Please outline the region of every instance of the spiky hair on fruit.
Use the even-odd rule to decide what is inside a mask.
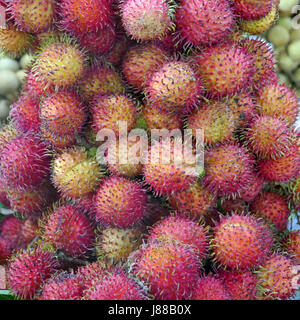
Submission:
[[[3,150],[1,156],[1,174],[8,187],[14,187],[26,189],[27,187],[39,185],[46,178],[49,173],[50,165],[50,157],[48,156],[47,147],[40,139],[29,132],[29,133],[23,135],[19,135],[8,143]]]
[[[112,271],[111,268],[107,268],[105,263],[102,261],[95,261],[97,262],[90,263],[86,265],[79,268],[78,267],[77,275],[81,278],[81,282],[84,291],[93,287],[94,287],[95,284],[100,282],[104,280],[108,273]]]
[[[267,15],[272,7],[274,0],[268,0],[261,2],[263,1],[257,0],[234,0],[233,3],[233,7],[237,15],[243,19],[248,20],[253,20],[261,18]]]
[[[294,206],[296,210],[300,210],[300,176],[299,176],[295,178],[295,180],[290,183],[289,187],[290,193],[291,191],[291,195],[290,197]]]
[[[233,30],[233,28],[235,21],[233,12],[228,1],[216,0],[182,0],[176,11],[176,23],[177,31],[185,42],[194,46],[209,45],[214,44],[224,40]]]
[[[108,226],[125,228],[137,223],[142,219],[146,212],[146,193],[139,182],[129,180],[125,178],[112,176],[104,180],[97,192],[94,201],[95,201],[96,221],[102,222]]]
[[[145,88],[145,92],[148,99],[151,103],[165,105],[166,109],[172,112],[188,112],[196,103],[198,99],[203,92],[202,82],[200,78],[198,77],[190,64],[182,60],[178,60],[174,59],[173,61],[168,61],[163,64],[158,71],[154,72],[148,80]]]
[[[84,213],[82,209],[77,206],[69,204],[56,207],[46,215],[44,220],[42,223],[42,235],[43,239],[51,244],[55,248],[59,250],[63,250],[66,254],[75,257],[85,257],[90,254],[94,243],[95,235],[91,223]]]
[[[76,36],[80,36],[92,32],[96,32],[105,26],[112,21],[112,16],[113,12],[111,6],[111,0],[62,0],[59,5],[59,12],[61,20],[58,24],[60,29]]]
[[[4,52],[7,55],[12,58],[17,58],[21,57],[24,53],[33,48],[34,41],[34,37],[29,33],[18,30],[15,26],[9,24],[4,28],[0,28],[0,50]]]
[[[172,26],[172,19],[173,11],[171,3],[167,1],[163,0],[153,0],[149,1],[145,0],[125,0],[121,1],[120,10],[121,12],[122,24],[125,30],[129,36],[136,40],[146,41],[151,40],[159,39],[165,36],[165,35]]]
[[[151,144],[144,167],[144,182],[148,185],[155,195],[169,195],[173,192],[176,192],[186,190],[194,183],[195,183],[198,175],[195,156],[193,152],[190,148],[186,148],[185,153],[183,158],[183,150],[182,143],[177,143],[176,138],[169,141],[166,139],[162,139],[158,141],[155,141]]]
[[[211,241],[211,244],[215,260],[224,267],[236,270],[245,270],[257,266],[265,261],[271,253],[273,245],[273,238],[271,230],[261,221],[257,218],[243,213],[239,214],[234,213],[229,216],[221,217],[220,221],[215,226],[213,230],[213,237]]]
[[[245,202],[241,199],[240,198],[234,199],[227,199],[221,198],[220,203],[221,211],[225,213],[226,216],[226,214],[230,214],[233,212],[243,212],[247,211],[247,208]]]
[[[2,237],[10,241],[11,247],[11,249],[20,249],[22,246],[21,231],[22,233],[22,221],[11,214],[10,216],[5,217],[1,222],[0,228],[1,236]]]
[[[0,263],[1,265],[5,264],[7,260],[11,257],[12,252],[11,248],[11,244],[9,240],[0,236]]]
[[[82,76],[85,68],[86,58],[85,54],[74,40],[65,36],[50,39],[43,44],[40,49],[32,68],[35,77],[40,81],[45,82],[52,86],[65,88],[74,85],[77,80]]]
[[[229,41],[227,42],[218,44],[208,47],[197,53],[192,58],[195,68],[202,79],[204,87],[207,91],[209,95],[216,97],[232,96],[251,86],[253,82],[253,78],[255,71],[255,61],[253,56],[244,48],[240,48],[237,43]]]
[[[96,251],[98,259],[105,259],[106,261],[115,263],[121,261],[121,262],[126,260],[130,254],[140,246],[142,242],[142,232],[137,228],[115,228],[109,227],[99,231],[100,233],[96,242]]]
[[[125,272],[119,271],[115,272],[112,272],[106,276],[103,280],[95,284],[94,286],[87,290],[85,292],[84,300],[146,300],[146,295],[136,282],[128,276]]]
[[[162,47],[157,45],[153,43],[143,44],[131,47],[127,51],[122,63],[122,72],[126,80],[130,85],[139,90],[143,90],[149,77],[155,72],[166,62],[168,58],[168,54]]]
[[[195,221],[180,214],[176,214],[165,218],[154,225],[150,231],[149,236],[147,240],[149,244],[154,243],[162,242],[167,244],[169,243],[180,244],[190,246],[200,260],[204,259],[207,253],[208,243],[207,231],[202,225]]]
[[[38,225],[36,219],[33,219],[29,218],[25,220],[24,219],[21,231],[21,240],[25,247],[31,243],[38,235]]]
[[[52,134],[60,136],[73,135],[80,133],[86,120],[86,109],[79,96],[75,91],[71,90],[60,90],[52,94],[41,100],[39,116],[42,122]]]
[[[77,274],[64,272],[60,272],[51,276],[45,283],[41,288],[42,292],[38,299],[39,300],[81,300],[83,293],[83,288],[80,277]]]
[[[287,199],[283,196],[277,193],[269,191],[263,191],[255,198],[251,204],[250,209],[252,213],[257,215],[263,218],[268,222],[272,224],[276,227],[279,232],[283,232],[287,228],[289,215],[290,213]]]
[[[193,291],[196,286],[199,275],[200,264],[198,258],[190,247],[185,245],[172,243],[160,243],[152,243],[140,248],[136,261],[133,267],[138,278],[146,283],[150,289],[150,294],[154,295],[155,299],[164,300],[179,300],[191,298]]]
[[[0,154],[8,143],[12,140],[17,137],[19,133],[16,129],[11,123],[5,125],[0,128]]]
[[[246,188],[240,192],[239,197],[244,201],[249,202],[253,201],[256,196],[260,193],[263,188],[265,180],[264,182],[264,180],[261,176],[256,173],[253,173],[249,180]]]
[[[246,149],[234,143],[228,143],[221,145],[215,146],[208,150],[205,159],[205,175],[203,179],[205,186],[211,191],[218,193],[223,196],[236,196],[246,188],[253,173],[253,169],[254,161],[253,156],[247,153]]]
[[[298,99],[294,91],[285,84],[281,84],[277,81],[273,81],[266,85],[259,90],[256,97],[255,97],[257,105],[257,111],[259,115],[267,115],[279,118],[286,122],[290,126],[294,124],[297,118],[299,104]]]
[[[31,130],[37,133],[40,131],[41,120],[39,116],[39,101],[37,97],[33,97],[25,93],[20,95],[18,99],[11,107],[9,117],[11,118],[11,122],[14,126],[18,130],[25,133]]]
[[[292,298],[295,294],[295,285],[293,284],[295,276],[295,272],[292,271],[295,266],[293,260],[278,253],[274,253],[268,260],[263,263],[257,271],[258,282],[260,289],[258,293],[260,300],[277,300],[288,299]]]
[[[125,89],[123,81],[121,77],[117,71],[109,65],[104,63],[97,63],[96,65],[92,65],[85,71],[83,76],[78,82],[77,86],[78,86],[80,92],[86,101],[93,99],[97,95],[101,94],[102,95],[121,94],[125,93]]]
[[[283,245],[289,255],[297,261],[300,262],[300,230],[297,230],[289,232],[283,240]]]
[[[204,143],[210,145],[224,142],[233,140],[234,138],[233,134],[235,129],[235,117],[232,111],[226,104],[221,102],[217,100],[210,100],[212,101],[199,103],[199,105],[188,115],[187,120],[187,125],[188,129],[192,130],[194,136],[197,129],[202,129],[204,136]]]
[[[278,18],[279,14],[278,13],[278,4],[277,6],[278,1],[277,0],[273,2],[272,6],[267,14],[260,18],[252,20],[240,20],[239,25],[241,30],[250,34],[254,34],[254,35],[263,33],[273,26],[276,22]]]
[[[232,298],[228,291],[225,288],[222,282],[214,276],[212,275],[208,275],[206,276],[201,276],[198,281],[196,288],[194,290],[191,300],[232,300]]]
[[[9,262],[8,273],[8,284],[12,292],[21,298],[27,299],[31,299],[35,297],[44,281],[48,279],[55,271],[55,270],[58,265],[53,253],[43,250],[39,248],[33,248],[35,249],[30,249],[18,251],[11,259]]]
[[[193,215],[197,217],[201,217],[206,214],[209,209],[213,206],[216,199],[216,195],[205,188],[202,183],[198,182],[192,184],[189,188],[185,190],[172,193],[168,196],[171,207],[175,210],[181,213],[189,214]]]
[[[8,208],[10,208],[10,202],[7,197],[7,189],[6,185],[3,181],[3,180],[0,175],[0,203],[4,206]]]
[[[47,31],[52,25],[54,21],[55,15],[55,11],[56,1],[52,0],[10,0],[8,9],[16,25],[23,31],[35,34]]]
[[[119,135],[119,128],[120,122],[126,122],[128,132],[133,128],[136,120],[137,114],[137,109],[132,99],[127,96],[123,94],[103,96],[101,94],[96,96],[95,97],[91,107],[92,121],[92,125],[93,129],[96,134],[103,129],[109,129],[113,130],[116,135]]]
[[[257,300],[257,283],[258,281],[255,274],[251,271],[218,271],[217,278],[221,280],[225,288],[234,300]]]
[[[130,42],[126,35],[122,32],[121,32],[117,34],[117,36],[116,41],[111,49],[105,56],[105,57],[108,61],[110,63],[116,67],[120,65],[123,59]]]
[[[285,122],[280,119],[269,116],[265,116],[257,116],[250,125],[246,132],[245,137],[245,142],[248,148],[254,153],[261,158],[270,159],[277,159],[282,157],[288,152],[292,145],[294,135],[292,131],[288,127]]]
[[[91,193],[97,189],[100,180],[104,173],[99,164],[94,157],[90,157],[87,152],[83,147],[74,147],[65,150],[54,159],[52,163],[52,179],[54,185],[65,198],[80,198]]]

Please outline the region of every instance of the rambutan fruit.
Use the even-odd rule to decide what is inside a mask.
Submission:
[[[8,143],[12,140],[17,137],[19,133],[18,132],[14,126],[10,123],[5,125],[0,128],[0,154]]]
[[[75,257],[85,257],[90,251],[94,242],[94,232],[90,222],[81,209],[72,205],[63,205],[55,209],[46,217],[43,227],[43,238],[57,249],[62,250],[68,255]]]
[[[126,179],[122,177],[118,177],[112,176],[112,177],[105,179],[98,190],[95,196],[95,205],[96,215],[95,217],[97,221],[115,227],[126,228],[141,220],[145,214],[146,204],[146,194],[141,185],[137,182]]]
[[[12,58],[18,58],[22,56],[22,55],[33,47],[34,39],[34,38],[31,34],[19,30],[15,27],[10,24],[8,24],[5,28],[1,28],[0,31],[0,49],[4,51],[5,54]]]
[[[22,132],[26,133],[27,131],[31,130],[38,133],[40,128],[41,120],[39,116],[39,102],[36,97],[34,98],[29,95],[25,94],[21,94],[16,102],[11,106],[10,117],[15,128]]]
[[[246,143],[249,148],[257,155],[262,158],[273,159],[277,159],[285,155],[289,150],[291,148],[293,135],[287,126],[285,122],[279,119],[269,116],[258,116],[250,125],[246,133]]]
[[[193,184],[186,190],[181,191],[170,194],[169,199],[172,208],[177,211],[181,213],[185,213],[194,215],[198,217],[202,217],[213,205],[215,201],[216,196],[205,188],[201,183],[197,182]]]
[[[139,90],[144,90],[147,80],[155,72],[167,61],[168,56],[167,52],[160,47],[152,43],[133,46],[127,51],[122,63],[122,72],[126,80],[130,85]]]
[[[212,248],[216,260],[223,266],[233,269],[243,270],[251,268],[263,263],[266,258],[271,254],[273,243],[272,231],[262,222],[258,219],[249,215],[241,215],[233,214],[228,216],[222,217],[219,223],[217,223],[213,230]]]
[[[121,13],[122,23],[125,30],[133,39],[143,41],[159,39],[163,37],[168,31],[172,27],[171,16],[171,9],[167,1],[161,0],[153,0],[149,1],[145,0],[127,0],[122,3],[120,7]]]
[[[263,33],[273,26],[278,18],[278,12],[277,1],[274,1],[274,2],[268,13],[262,17],[257,19],[251,20],[241,20],[239,24],[240,25],[240,29],[245,32],[256,35],[257,34],[261,34]]]
[[[121,136],[116,142],[116,148],[110,149],[107,158],[107,164],[108,168],[114,175],[127,177],[132,178],[138,175],[142,175],[143,169],[143,161],[148,150],[148,140],[144,137],[134,135],[131,133],[130,137],[125,136]]]
[[[295,207],[295,209],[299,211],[300,209],[300,176],[298,176],[295,180],[290,183],[289,187],[291,194],[291,196],[290,197]]]
[[[255,198],[251,204],[250,209],[252,213],[257,215],[263,218],[268,222],[272,223],[276,227],[279,232],[283,232],[287,228],[289,213],[289,209],[287,200],[282,196],[277,193],[273,192],[263,191]]]
[[[243,19],[248,20],[252,20],[261,18],[267,15],[271,9],[274,2],[274,0],[268,0],[261,2],[263,1],[257,0],[234,0],[233,2],[233,6],[236,14]]]
[[[148,239],[148,243],[153,243],[162,242],[167,244],[169,243],[180,244],[192,247],[195,253],[201,260],[205,258],[208,243],[207,232],[203,226],[192,220],[183,216],[179,215],[170,216],[157,223],[151,230]]]
[[[125,95],[121,94],[117,95],[112,95],[106,96],[98,95],[96,96],[92,105],[91,112],[93,120],[92,121],[92,126],[95,133],[97,133],[103,129],[107,129],[108,128],[114,131],[115,134],[119,135],[119,128],[120,122],[126,122],[128,132],[132,129],[135,123],[137,115],[137,109],[131,99]]]
[[[90,100],[98,94],[105,95],[117,94],[115,95],[121,94],[125,92],[124,84],[119,74],[112,68],[105,64],[100,64],[98,65],[89,67],[84,74],[84,76],[79,80],[78,85],[80,92],[86,100]]]
[[[174,61],[166,62],[161,66],[159,70],[153,73],[147,82],[145,90],[147,96],[151,102],[165,105],[171,111],[180,111],[188,112],[196,102],[203,90],[201,80],[196,75],[192,67],[187,63],[183,61],[178,61]]]
[[[86,34],[92,32],[96,32],[100,29],[104,27],[111,22],[112,11],[111,4],[111,0],[62,0],[59,5],[59,11],[61,19],[59,23],[59,27],[64,31],[66,31],[76,36]]]
[[[21,231],[21,239],[22,243],[26,246],[31,243],[38,234],[38,226],[36,221],[32,219],[26,219],[23,223]]]
[[[199,278],[196,288],[194,290],[191,300],[232,300],[231,295],[227,291],[221,281],[215,277],[211,275],[207,275],[209,276],[204,276]]]
[[[14,20],[16,25],[23,31],[31,33],[39,33],[47,31],[51,26],[54,21],[56,1],[52,0],[42,0],[44,1],[36,0],[13,0],[9,2],[9,10]]]
[[[108,61],[109,62],[113,65],[115,66],[119,66],[121,63],[123,59],[127,49],[129,45],[129,41],[125,34],[121,33],[122,34],[117,34],[117,37],[115,42],[112,48],[111,49],[105,56]]]
[[[144,167],[144,177],[145,181],[153,192],[158,195],[169,195],[173,192],[177,192],[187,190],[196,180],[198,175],[196,162],[194,162],[195,158],[193,153],[187,147],[183,159],[183,148],[182,144],[178,144],[174,140],[168,141],[168,139],[163,139],[152,143]]]
[[[21,235],[22,227],[22,221],[12,215],[5,217],[1,222],[0,228],[1,236],[1,237],[6,239],[10,241],[11,245],[11,249],[16,249],[20,248],[22,241],[20,235]]]
[[[265,300],[276,300],[289,299],[293,297],[295,293],[295,284],[293,284],[293,280],[295,277],[295,272],[293,272],[294,264],[292,260],[280,254],[275,253],[266,261],[261,265],[257,272],[258,283],[261,288],[258,293],[260,299]]]
[[[77,44],[75,44],[73,40],[68,38],[60,40],[53,39],[46,44],[42,46],[32,69],[36,77],[41,81],[57,87],[69,87],[75,84],[75,83],[83,74],[86,58],[83,52],[79,49]]]
[[[135,271],[138,277],[148,285],[150,289],[150,293],[154,295],[155,299],[164,300],[176,300],[189,299],[192,295],[193,291],[197,285],[199,274],[200,264],[198,258],[189,246],[185,246],[180,244],[158,242],[160,243],[153,243],[140,248],[139,256],[135,265]]]
[[[273,81],[260,89],[258,92],[256,97],[257,109],[258,114],[271,116],[279,118],[288,123],[288,125],[293,125],[297,118],[298,110],[298,99],[296,95],[287,85],[278,83]]]
[[[146,300],[145,294],[143,292],[136,282],[123,272],[116,272],[107,276],[104,280],[99,282],[95,284],[95,286],[86,291],[84,299],[87,300]]]
[[[1,175],[0,178],[0,203],[4,206],[10,208],[10,201],[8,199],[7,194],[7,190],[6,185],[2,180]]]
[[[39,184],[45,179],[49,172],[50,164],[50,159],[47,153],[46,145],[38,138],[29,133],[27,134],[18,136],[6,145],[1,154],[1,174],[8,187],[27,188],[25,187],[35,186]]]
[[[238,199],[221,199],[221,207],[225,214],[230,214],[233,212],[243,212],[247,210],[245,202],[241,199],[237,198]]]
[[[80,300],[83,295],[83,288],[79,276],[72,273],[63,272],[55,274],[44,284],[42,288],[42,292],[38,299],[39,300]]]
[[[10,240],[7,239],[0,236],[0,263],[1,265],[6,263],[6,261],[10,258],[12,253],[11,250],[11,244]]]
[[[81,131],[86,119],[86,111],[84,106],[79,97],[74,91],[68,90],[62,90],[57,92],[50,95],[41,101],[40,110],[40,117],[43,123],[52,134],[59,135],[75,135]]]
[[[55,158],[52,164],[52,177],[54,186],[58,189],[63,196],[67,198],[79,198],[95,191],[103,174],[100,166],[94,157],[89,157],[84,148],[75,147],[66,150]]]
[[[296,261],[300,262],[300,230],[295,230],[297,231],[293,231],[289,232],[285,238],[283,243],[284,247],[291,256],[291,257],[295,258]]]
[[[104,280],[105,276],[109,275],[108,274],[111,270],[107,269],[103,261],[98,261],[86,265],[79,268],[77,272],[78,275],[81,279],[81,283],[83,287],[83,290],[86,290],[92,288],[95,284],[100,282]]]
[[[18,251],[11,259],[9,264],[8,275],[8,284],[12,292],[21,298],[28,299],[34,298],[44,281],[48,279],[54,272],[56,267],[57,267],[57,263],[52,253],[48,251],[43,251],[38,248],[32,249]]]
[[[248,154],[244,148],[232,143],[221,145],[219,145],[212,148],[207,152],[205,159],[205,175],[203,181],[208,190],[216,192],[223,196],[234,196],[246,188],[251,177],[253,170],[252,166],[254,161],[252,155]]]
[[[242,271],[244,272],[236,271],[220,271],[217,276],[222,282],[226,290],[231,296],[235,300],[257,300],[257,279],[254,273],[250,271]]]
[[[187,127],[193,131],[194,135],[197,129],[202,129],[204,136],[204,143],[209,145],[229,141],[234,139],[233,135],[235,128],[235,117],[233,113],[230,109],[226,104],[219,101],[211,101],[209,102],[203,102],[199,107],[194,109],[191,114],[188,115],[187,120]]]
[[[239,196],[240,198],[241,199],[247,202],[251,202],[261,191],[263,187],[264,183],[264,179],[259,175],[256,173],[252,173],[254,174],[250,177],[246,188],[240,192]]]
[[[198,53],[192,58],[199,75],[202,79],[204,88],[207,90],[210,95],[219,97],[228,95],[229,96],[235,95],[239,93],[244,89],[249,87],[252,85],[255,68],[255,62],[253,56],[248,53],[246,49],[238,47],[240,46],[231,42],[227,42],[208,47]]]
[[[194,46],[209,45],[217,43],[227,37],[231,31],[233,31],[234,22],[234,17],[229,1],[211,0],[195,0],[191,1],[187,0],[182,0],[176,11],[176,23],[177,29],[182,38],[190,44],[194,45]]]
[[[103,259],[114,262],[122,261],[126,260],[130,253],[137,249],[141,244],[141,240],[142,234],[140,230],[136,228],[124,228],[126,229],[108,227],[100,231],[100,235],[96,243],[96,251],[98,258]]]

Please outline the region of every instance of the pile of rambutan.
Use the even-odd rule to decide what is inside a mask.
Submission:
[[[0,47],[8,56],[15,57],[30,51],[34,56],[18,99],[12,107],[8,121],[0,129],[0,201],[10,215],[0,219],[0,262],[7,270],[7,288],[16,298],[43,300],[188,300],[256,300],[293,298],[296,292],[294,271],[299,260],[299,232],[288,230],[289,222],[296,218],[299,205],[300,133],[294,128],[299,108],[297,96],[288,86],[279,83],[272,48],[262,38],[249,36],[266,31],[277,20],[278,0],[117,0],[8,0],[6,9],[9,19],[6,28],[0,30]],[[169,136],[151,136],[157,130],[168,132]],[[200,152],[203,156],[203,163],[192,162]],[[182,136],[185,142],[190,141],[191,148],[183,148]],[[139,162],[129,162],[139,157]]]

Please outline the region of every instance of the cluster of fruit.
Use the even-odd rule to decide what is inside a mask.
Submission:
[[[31,50],[34,54],[34,61],[27,74],[23,90],[11,109],[9,122],[0,132],[0,194],[2,203],[14,210],[15,215],[3,218],[0,228],[0,257],[7,270],[7,284],[13,294],[24,299],[121,299],[125,300],[146,299],[290,299],[296,293],[295,273],[300,257],[299,247],[300,231],[288,232],[288,221],[300,207],[299,172],[299,134],[294,128],[298,110],[298,98],[289,87],[278,82],[272,50],[264,40],[250,38],[243,33],[258,34],[264,32],[275,23],[278,13],[278,0],[124,0],[8,0],[1,3],[7,4],[8,24],[0,32],[0,47],[13,58]],[[136,134],[135,140],[128,140],[127,135],[133,128],[179,130],[190,129],[190,138],[198,143],[196,130],[204,130],[204,170],[189,165],[197,146],[187,154],[183,163],[175,162],[175,155],[184,153],[176,137],[171,140],[171,162],[152,161],[154,156],[160,160],[170,146],[165,139],[149,140]],[[98,132],[108,128],[117,134],[117,152],[107,155],[116,158],[105,166],[97,158]],[[138,142],[142,161],[136,164],[122,161]],[[126,123],[125,136],[118,132],[120,122]]]

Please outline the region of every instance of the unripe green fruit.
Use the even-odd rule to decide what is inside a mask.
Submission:
[[[24,54],[20,60],[20,64],[22,69],[26,69],[31,66],[31,65],[34,60],[33,56],[29,54],[25,54],[25,56]]]
[[[295,69],[298,65],[299,64],[295,61],[288,55],[284,52],[280,54],[278,58],[279,66],[281,69],[282,70],[286,72],[290,72]]]
[[[294,61],[299,62],[300,62],[300,40],[290,43],[287,50],[289,55]]]
[[[300,40],[300,29],[292,29],[290,33],[290,39],[291,41],[295,41]]]
[[[277,25],[275,26],[269,30],[268,34],[268,38],[269,42],[273,43],[275,47],[278,47],[286,45],[289,42],[290,38],[288,30],[284,28],[284,27],[280,25]]]
[[[278,21],[278,25],[279,25],[283,27],[289,31],[292,27],[292,21],[291,17],[280,17]]]
[[[290,82],[288,77],[283,73],[279,73],[278,78],[280,84],[285,83],[285,84],[289,84]]]
[[[280,0],[279,9],[280,11],[291,14],[291,11],[294,6],[298,4],[298,0]]]
[[[23,69],[19,70],[16,72],[16,75],[21,83],[23,84],[25,79],[27,76],[27,74],[25,70]]]
[[[0,73],[0,94],[3,95],[13,92],[17,90],[19,86],[19,81],[16,75],[13,71],[9,70],[1,70]]]
[[[18,62],[12,59],[4,57],[6,58],[0,58],[0,70],[10,70],[14,72],[17,72],[15,71],[19,70],[19,66]]]
[[[1,120],[6,119],[9,113],[9,106],[10,104],[8,100],[0,100],[0,118]]]
[[[299,68],[295,70],[293,74],[293,79],[299,87],[300,85],[300,67],[297,67]]]

